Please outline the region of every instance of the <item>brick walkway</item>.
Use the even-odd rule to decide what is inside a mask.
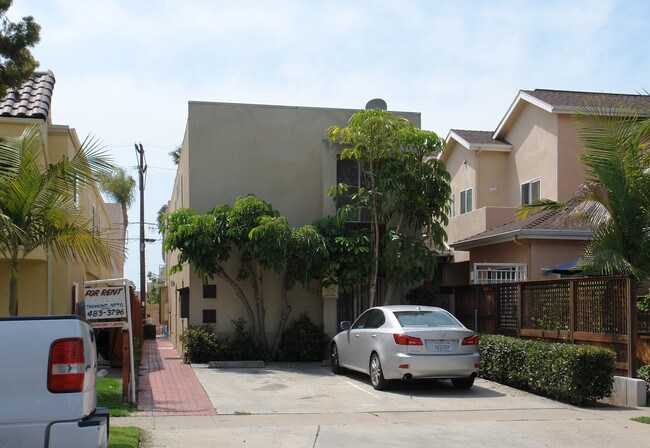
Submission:
[[[198,416],[217,415],[208,397],[193,371],[190,365],[183,363],[180,355],[171,342],[164,340],[144,340],[139,374],[138,409],[136,416]]]

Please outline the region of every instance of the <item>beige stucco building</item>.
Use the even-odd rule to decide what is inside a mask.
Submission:
[[[531,91],[520,91],[494,131],[473,131],[452,129],[447,136],[447,148],[440,157],[446,164],[451,176],[453,206],[449,224],[446,229],[450,248],[450,258],[444,269],[443,281],[445,285],[518,280],[537,280],[554,278],[548,271],[558,265],[579,259],[584,242],[590,238],[590,228],[563,223],[554,213],[541,214],[522,221],[513,221],[519,205],[543,198],[560,201],[569,201],[584,180],[584,170],[577,157],[583,150],[575,128],[574,119],[575,111],[587,105],[599,104],[610,107],[642,104],[649,97],[642,95],[625,95],[536,89]]]
[[[19,267],[18,286],[18,315],[66,314],[74,313],[75,303],[83,294],[82,288],[86,280],[121,277],[123,268],[123,260],[115,260],[115,266],[112,270],[88,264],[76,264],[58,260],[41,248],[29,254]],[[52,97],[55,81],[54,75],[50,71],[37,73],[16,92],[12,90],[0,103],[0,138],[20,136],[27,127],[34,125],[39,128],[42,146],[42,155],[45,163],[55,163],[65,156],[72,157],[82,145],[74,129],[66,125],[53,124],[50,112]],[[104,201],[97,187],[81,189],[77,194],[79,208],[84,217],[92,220],[97,227],[110,232],[113,227],[110,211]],[[0,315],[8,315],[9,275],[9,263],[0,256]],[[119,228],[114,235],[118,246],[123,247],[124,241],[119,242]]]
[[[329,187],[337,183],[337,156],[341,149],[328,144],[326,129],[333,125],[345,125],[356,110],[344,109],[196,102],[188,104],[188,119],[172,196],[168,204],[169,213],[187,206],[202,214],[218,204],[232,205],[236,199],[250,193],[268,202],[296,227],[308,224],[321,217],[335,214],[335,204],[327,194]],[[188,325],[213,324],[220,335],[227,335],[233,331],[231,320],[246,316],[243,306],[226,283],[218,278],[204,291],[202,283],[190,266],[185,266],[182,272],[166,278],[163,293],[168,299],[168,305],[162,300],[162,310],[169,309],[169,326],[171,339],[178,344],[178,337]],[[331,335],[336,332],[337,298],[323,298],[320,282],[314,281],[308,291],[298,286],[288,293],[292,309],[290,320],[306,312]],[[266,273],[264,277],[267,337],[272,342],[280,315],[280,275]],[[226,268],[234,279],[239,266],[237,254]],[[420,127],[420,113],[399,113],[417,126]],[[186,295],[189,305],[188,318],[181,318],[181,302]],[[165,256],[167,269],[175,264],[176,254],[168,252]],[[249,283],[240,282],[248,297],[253,297]]]

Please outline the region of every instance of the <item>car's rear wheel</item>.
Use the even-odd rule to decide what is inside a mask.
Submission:
[[[455,378],[451,379],[453,386],[458,389],[467,389],[471,388],[474,382],[474,378],[475,377],[471,376],[470,377],[462,378]]]
[[[344,368],[340,366],[339,360],[338,349],[336,343],[332,343],[331,348],[331,355],[330,359],[331,363],[331,369],[334,374],[340,374],[344,372],[345,370]]]
[[[381,364],[379,357],[376,353],[373,353],[370,360],[369,367],[369,371],[372,387],[377,390],[382,390],[387,388],[389,384],[387,380],[384,377]]]

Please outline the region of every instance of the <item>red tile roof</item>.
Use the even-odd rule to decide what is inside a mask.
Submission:
[[[0,101],[0,117],[6,117],[48,119],[55,81],[54,74],[50,71],[45,72],[35,72],[32,78],[24,83],[18,90],[10,89],[7,93],[6,97]]]

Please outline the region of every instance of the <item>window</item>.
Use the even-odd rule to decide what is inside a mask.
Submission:
[[[354,322],[354,323],[351,328],[353,330],[361,329],[365,328],[370,316],[371,316],[371,311],[373,310],[369,310],[365,312]]]
[[[456,215],[455,210],[455,194],[452,194],[451,197],[450,209],[449,216],[451,218],[455,216]]]
[[[522,281],[527,279],[527,265],[520,263],[475,263],[473,269],[473,279],[475,284],[483,284],[502,283]]]
[[[521,184],[521,204],[531,204],[540,199],[540,179],[538,178]]]
[[[472,211],[472,188],[466,190],[460,191],[460,214],[463,214]]]
[[[369,329],[373,329],[381,327],[385,322],[385,317],[383,311],[379,310],[373,310],[372,314],[369,318],[366,324],[365,328]]]
[[[399,311],[393,313],[403,328],[411,327],[416,328],[459,327],[459,322],[454,317],[447,313],[442,311]]]
[[[214,309],[205,309],[202,311],[203,317],[202,323],[206,324],[215,323],[216,323],[216,310]]]
[[[349,186],[348,190],[343,196],[337,200],[337,207],[341,207],[348,203],[350,196],[356,193],[360,187],[364,186],[363,177],[360,169],[359,164],[356,160],[346,159],[343,160],[337,157],[337,184],[343,183]],[[371,221],[369,209],[361,209],[357,211],[357,215],[350,220],[354,222],[367,222]]]
[[[217,294],[216,285],[211,285],[207,284],[209,285],[203,285],[203,298],[216,298]]]
[[[183,179],[182,175],[178,177],[176,185],[176,189],[175,200],[174,205],[176,210],[183,207],[183,189],[182,182],[183,184]]]

